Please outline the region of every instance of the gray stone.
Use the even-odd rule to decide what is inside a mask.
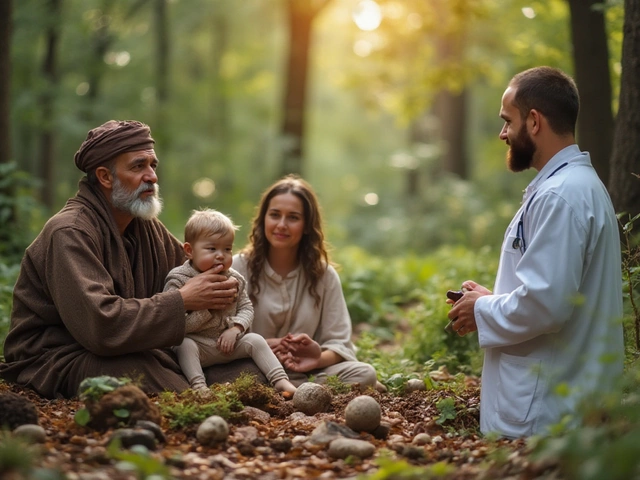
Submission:
[[[425,433],[419,433],[413,438],[412,443],[416,445],[425,445],[431,443],[432,439],[432,438],[429,434]]]
[[[196,437],[200,444],[209,446],[217,443],[224,442],[227,438],[229,434],[229,427],[226,421],[222,417],[213,415],[215,416],[208,417],[198,428],[196,433]]]
[[[367,441],[355,439],[340,438],[335,440],[334,440],[329,444],[328,455],[333,458],[343,459],[351,456],[358,457],[362,459],[367,458],[373,455],[375,451],[375,446]]]
[[[153,432],[145,429],[137,428],[124,428],[115,431],[109,440],[109,444],[117,439],[120,441],[122,447],[127,449],[132,447],[135,445],[141,445],[150,450],[156,450],[156,438]]]
[[[264,411],[254,407],[247,406],[239,413],[242,415],[248,420],[251,421],[251,420],[256,421],[262,424],[266,424],[270,422],[271,416],[270,414]]]
[[[371,434],[377,439],[382,440],[386,440],[389,435],[391,428],[391,427],[388,423],[382,422],[381,422],[379,426],[372,431]]]
[[[13,430],[13,435],[20,438],[25,440],[29,443],[33,444],[38,443],[44,443],[47,437],[46,432],[43,427],[33,424],[24,424],[17,427]]]
[[[308,415],[314,415],[318,413],[327,411],[331,403],[332,398],[328,389],[321,385],[309,382],[307,382],[300,385],[297,389],[293,397],[293,402],[294,408]]]
[[[141,428],[149,431],[153,433],[155,437],[158,442],[163,443],[167,440],[160,426],[154,422],[147,420],[138,420],[135,424],[135,428]]]
[[[357,397],[350,401],[345,410],[345,422],[347,426],[357,432],[361,431],[370,432],[374,431],[380,424],[381,418],[381,408],[377,401],[371,396],[363,395]]]
[[[426,387],[424,381],[419,379],[411,379],[409,380],[408,380],[405,386],[405,391],[406,393],[410,393],[414,391],[425,391]]]
[[[325,421],[314,429],[309,439],[309,442],[314,444],[321,445],[327,444],[336,439],[341,438],[350,438],[355,439],[359,437],[359,435],[348,427],[332,422]]]

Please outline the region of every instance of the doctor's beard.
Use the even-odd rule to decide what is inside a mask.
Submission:
[[[517,137],[510,142],[509,149],[507,153],[507,165],[509,169],[514,172],[520,172],[531,168],[534,155],[536,151],[536,146],[527,131],[524,123],[516,136]]]

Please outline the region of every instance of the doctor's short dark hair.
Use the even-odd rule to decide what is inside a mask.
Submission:
[[[565,73],[558,69],[545,66],[528,69],[514,76],[509,84],[516,89],[514,104],[519,110],[524,120],[532,109],[539,111],[547,120],[553,132],[559,135],[575,134],[575,129],[580,103],[578,90],[574,80]]]

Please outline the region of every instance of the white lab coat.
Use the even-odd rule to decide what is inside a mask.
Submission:
[[[482,433],[494,432],[513,438],[545,433],[546,427],[560,421],[565,413],[575,413],[580,398],[592,392],[609,389],[623,369],[622,299],[620,242],[615,214],[608,194],[591,165],[589,154],[572,145],[558,152],[538,174],[527,188],[522,206],[506,230],[493,295],[480,297],[474,306],[480,346],[485,352],[482,379],[480,424]],[[524,217],[524,236],[527,248],[524,254],[514,246],[518,222],[530,199],[530,205]],[[564,163],[568,164],[556,171]]]

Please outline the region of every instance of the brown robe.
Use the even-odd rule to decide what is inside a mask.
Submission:
[[[157,220],[133,219],[124,235],[120,235],[104,196],[84,178],[80,183],[78,194],[69,200],[63,209],[48,221],[40,234],[26,250],[14,291],[10,330],[4,344],[5,363],[0,363],[0,376],[6,380],[33,389],[46,398],[75,396],[83,378],[101,375],[126,376],[141,381],[142,388],[149,392],[168,390],[180,391],[189,387],[168,347],[182,343],[185,332],[185,310],[179,291],[162,292],[165,277],[170,270],[184,262],[182,244]],[[229,380],[228,375],[216,379],[216,372],[206,372],[208,381]],[[253,363],[242,363],[253,373],[259,372]]]

